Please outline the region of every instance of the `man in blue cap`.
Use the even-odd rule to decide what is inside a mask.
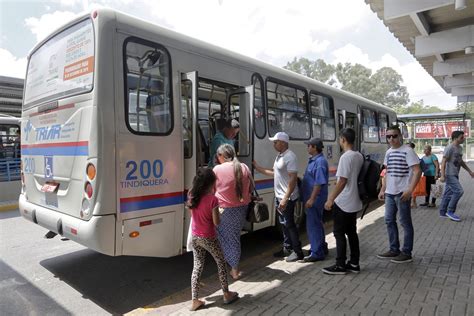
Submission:
[[[306,217],[307,232],[311,247],[309,255],[303,258],[302,262],[314,262],[324,260],[327,249],[327,244],[325,241],[325,235],[323,223],[323,217],[324,205],[328,196],[328,188],[329,172],[328,163],[322,152],[324,147],[322,141],[318,138],[313,138],[304,142],[307,146],[308,153],[310,157],[302,182],[302,192],[303,202],[307,210]]]

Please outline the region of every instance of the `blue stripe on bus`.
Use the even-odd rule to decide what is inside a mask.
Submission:
[[[22,148],[21,153],[22,155],[39,156],[88,156],[88,146],[72,146],[70,147],[57,147],[35,148]]]
[[[184,195],[178,195],[180,196],[175,196],[162,198],[158,198],[149,200],[142,201],[120,202],[120,209],[121,213],[147,209],[152,208],[161,207],[179,204],[184,204]]]
[[[256,186],[255,184],[257,190],[268,189],[268,188],[272,188],[274,187],[274,183],[273,179],[270,181],[260,182],[259,184],[257,181]]]

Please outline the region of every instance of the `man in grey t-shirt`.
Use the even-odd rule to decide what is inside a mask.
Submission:
[[[464,192],[459,180],[459,172],[461,167],[467,170],[473,178],[474,174],[462,159],[462,149],[460,145],[465,140],[463,131],[454,131],[451,136],[452,142],[451,144],[447,146],[443,154],[443,159],[441,165],[441,182],[446,182],[445,188],[439,210],[440,214],[440,217],[449,218],[454,221],[460,221],[460,217],[455,214],[457,204]]]

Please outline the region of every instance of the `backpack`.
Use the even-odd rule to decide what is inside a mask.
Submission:
[[[420,158],[419,162],[420,164],[420,168],[423,173],[425,173],[427,171],[428,167],[426,163],[424,162],[423,158]]]
[[[363,155],[364,159],[361,169],[359,173],[357,182],[359,194],[359,197],[365,206],[362,213],[361,220],[368,208],[370,202],[378,197],[379,190],[380,170],[380,164],[373,160],[371,160],[369,156],[365,157]]]

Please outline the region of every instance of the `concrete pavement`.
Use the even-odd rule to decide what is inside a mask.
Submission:
[[[321,268],[333,264],[335,259],[335,241],[331,231],[327,231],[327,240],[329,244],[330,252],[326,261],[315,263],[289,263],[273,258],[271,254],[276,249],[271,249],[243,263],[242,270],[247,273],[241,280],[231,283],[230,289],[239,292],[241,299],[230,305],[224,305],[216,274],[204,280],[200,296],[205,296],[206,308],[193,313],[188,311],[190,304],[190,288],[148,306],[131,312],[132,315],[151,314],[187,315],[192,314],[219,315],[235,314],[242,315],[273,315],[277,314],[308,315],[474,315],[474,182],[463,169],[460,176],[465,192],[458,206],[458,214],[463,220],[458,223],[438,216],[438,209],[418,207],[412,211],[415,232],[414,259],[412,263],[398,264],[376,258],[377,253],[388,250],[388,240],[384,218],[384,206],[380,207],[365,216],[358,224],[361,253],[361,273],[341,276],[333,276],[322,274]],[[401,239],[404,232],[399,225]],[[206,265],[215,264],[208,259]],[[192,271],[181,271],[190,275]]]

